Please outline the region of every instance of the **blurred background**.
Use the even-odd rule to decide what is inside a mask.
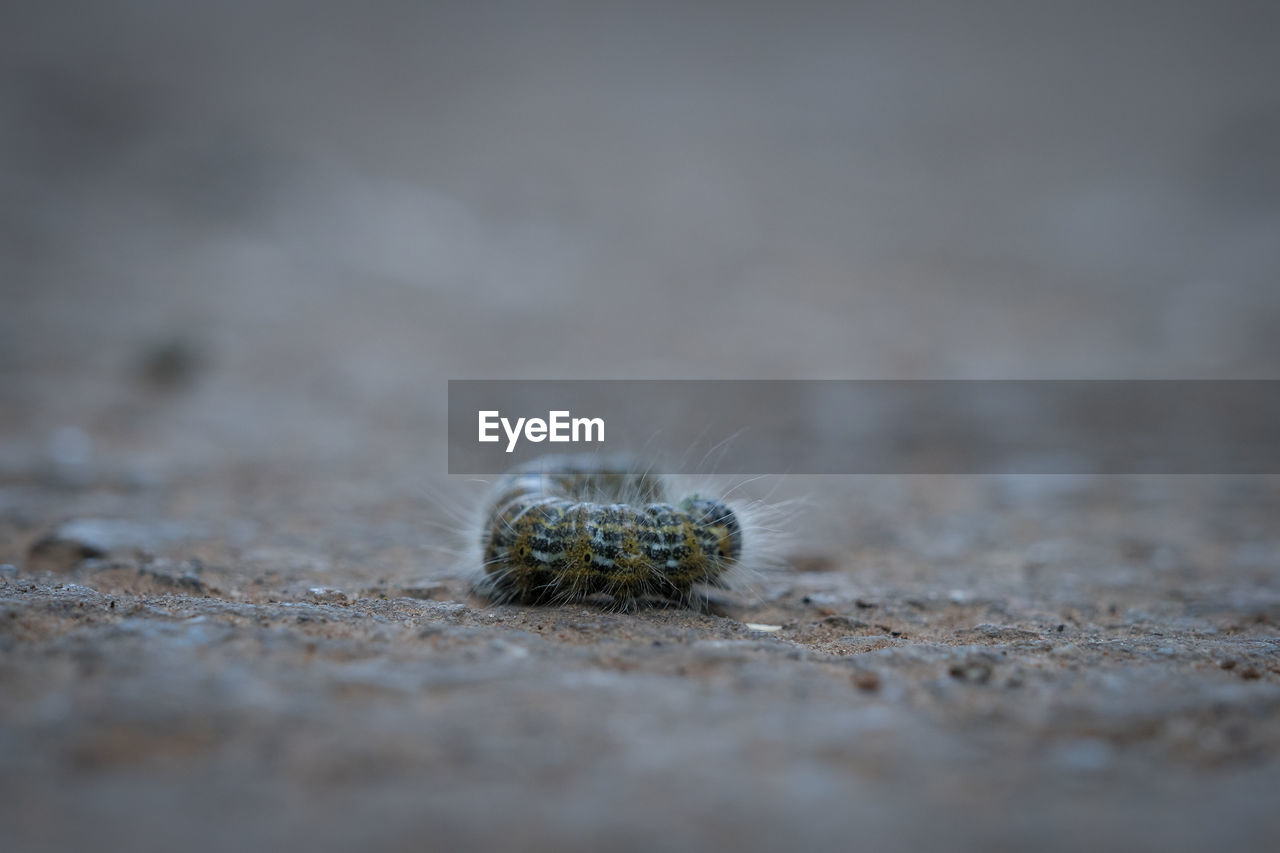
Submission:
[[[1257,846],[1274,839],[1280,697],[1277,478],[792,478],[743,490],[773,499],[806,496],[780,576],[729,616],[500,611],[467,598],[455,550],[477,489],[446,476],[446,380],[487,378],[1054,379],[1280,379],[1280,7],[1262,2],[464,3],[136,0],[6,1],[0,9],[0,572],[8,615],[0,642],[0,797],[28,840],[58,835],[68,848],[123,837],[160,849],[235,827],[247,840],[338,847],[433,836],[555,849],[619,840],[782,847],[858,837],[882,850],[983,838],[1002,849],[1051,849],[1079,837],[1132,847]],[[776,623],[775,644],[744,640],[745,623]]]
[[[1274,50],[1280,15],[1261,3],[1016,4],[1012,3],[691,4],[300,2],[114,2],[6,3],[0,22],[0,471],[23,467],[67,426],[142,469],[293,456],[327,465],[359,457],[380,468],[429,450],[429,469],[440,471],[446,378],[1274,378],[1280,354],[1280,55]]]

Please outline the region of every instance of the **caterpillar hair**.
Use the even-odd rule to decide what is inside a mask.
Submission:
[[[632,610],[642,602],[697,606],[705,602],[706,588],[735,589],[772,562],[777,532],[762,522],[769,509],[762,503],[733,501],[705,490],[677,489],[677,480],[637,469],[629,459],[602,460],[589,456],[548,456],[513,469],[493,485],[475,541],[480,550],[479,568],[471,584],[474,592],[497,603],[564,604],[593,600],[620,610]]]

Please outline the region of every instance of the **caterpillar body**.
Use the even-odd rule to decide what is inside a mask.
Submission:
[[[514,469],[496,483],[481,532],[482,571],[472,586],[477,593],[499,603],[564,604],[598,597],[625,611],[648,599],[688,606],[700,602],[702,587],[730,587],[743,570],[748,528],[742,515],[723,500],[693,492],[671,499],[665,478],[635,470],[624,461],[602,462],[591,457],[550,457]]]

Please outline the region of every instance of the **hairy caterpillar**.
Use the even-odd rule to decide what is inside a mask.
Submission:
[[[623,461],[605,462],[589,457],[548,457],[514,469],[496,483],[481,531],[482,571],[472,585],[476,592],[494,601],[527,604],[564,604],[600,596],[619,609],[631,609],[646,599],[689,606],[699,601],[700,587],[730,588],[747,569],[746,553],[757,530],[750,505],[731,508],[724,500],[695,492],[671,499],[665,478],[634,469]]]

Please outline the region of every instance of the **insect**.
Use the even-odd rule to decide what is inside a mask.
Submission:
[[[748,522],[750,507],[732,508],[722,499],[694,491],[672,499],[665,478],[632,468],[625,461],[603,462],[591,457],[548,457],[514,469],[496,483],[480,536],[483,570],[473,584],[475,591],[494,601],[527,604],[565,604],[599,597],[618,609],[629,610],[646,600],[690,606],[701,601],[701,587],[730,588],[745,569],[744,557],[754,528]]]

